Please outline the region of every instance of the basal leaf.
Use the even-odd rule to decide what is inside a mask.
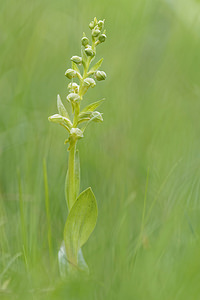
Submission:
[[[69,115],[65,107],[62,102],[59,93],[57,96],[57,108],[60,115],[69,119]]]
[[[62,278],[66,278],[67,274],[71,276],[71,268],[73,268],[73,266],[70,266],[66,253],[64,242],[62,242],[62,244],[59,250],[58,255],[58,262],[60,274]],[[89,269],[87,264],[85,260],[81,248],[78,253],[78,265],[76,270],[78,271],[82,271],[88,274],[89,273]]]
[[[105,98],[102,99],[97,101],[89,105],[83,109],[81,113],[86,112],[92,112],[98,107],[105,101]]]
[[[77,265],[78,261],[78,254],[79,250],[86,242],[90,236],[94,229],[96,224],[98,211],[97,210],[97,205],[96,200],[91,188],[88,188],[80,194],[69,213],[66,223],[64,231],[64,237],[66,252],[69,261],[73,264]]]

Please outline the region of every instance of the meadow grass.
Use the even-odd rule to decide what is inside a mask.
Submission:
[[[0,24],[0,97],[1,101],[0,134],[0,299],[74,299],[116,300],[126,299],[157,300],[198,299],[200,294],[199,282],[200,278],[199,240],[200,222],[199,190],[200,186],[200,137],[199,113],[200,109],[200,59],[199,22],[197,16],[200,9],[199,3],[187,0],[174,2],[157,0],[153,1],[137,0],[90,2],[92,1],[1,1]],[[84,142],[79,142],[81,162],[81,191],[91,184],[97,199],[99,214],[97,226],[87,245],[82,248],[90,269],[90,277],[66,282],[59,277],[57,254],[62,239],[67,210],[64,197],[64,184],[67,167],[67,148],[62,142],[65,138],[65,131],[50,125],[47,119],[56,109],[56,96],[58,91],[64,99],[67,87],[64,71],[70,67],[68,58],[79,52],[82,33],[94,16],[105,18],[108,39],[99,51],[104,58],[104,68],[109,78],[89,92],[85,104],[106,97],[102,109],[104,113],[104,123],[87,129]]]

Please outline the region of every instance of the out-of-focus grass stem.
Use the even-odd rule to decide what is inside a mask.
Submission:
[[[50,210],[49,199],[48,182],[47,172],[46,161],[47,160],[43,159],[43,173],[44,181],[45,197],[45,201],[46,215],[47,219],[48,233],[48,239],[49,255],[51,261],[52,255],[52,241],[51,224],[51,219]]]
[[[22,248],[24,256],[25,263],[27,268],[28,268],[28,263],[27,252],[28,248],[27,241],[27,228],[25,220],[24,209],[24,203],[23,199],[22,188],[21,175],[19,169],[17,173],[18,177],[18,185],[19,197],[20,215],[21,229],[22,241],[23,245]]]

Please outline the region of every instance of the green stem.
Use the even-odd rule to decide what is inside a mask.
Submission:
[[[75,184],[75,157],[76,147],[76,143],[70,148],[69,152],[68,169],[68,198],[69,196],[68,203],[69,208],[68,206],[69,211],[70,211],[76,199]]]

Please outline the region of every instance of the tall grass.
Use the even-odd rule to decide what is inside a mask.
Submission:
[[[200,176],[200,141],[199,137],[200,129],[199,115],[200,107],[200,60],[199,21],[194,17],[200,8],[195,1],[151,1],[142,0],[117,2],[111,1],[92,2],[88,1],[10,1],[1,1],[0,24],[0,97],[1,101],[0,132],[0,299],[7,299],[140,299],[188,299],[198,299],[200,292],[199,284],[200,276],[199,242],[200,220],[199,200]],[[90,278],[65,283],[60,279],[57,261],[57,252],[60,246],[66,214],[63,186],[66,172],[67,156],[66,146],[59,142],[65,139],[65,132],[49,125],[47,118],[55,109],[57,91],[64,97],[66,90],[64,72],[68,68],[67,59],[80,49],[79,41],[83,30],[95,15],[99,18],[105,18],[108,39],[100,53],[105,57],[104,64],[108,77],[104,84],[88,94],[88,102],[106,96],[104,107],[104,122],[102,126],[89,129],[85,137],[88,142],[80,143],[82,190],[91,184],[96,195],[99,209],[99,217],[96,229],[89,242],[83,249],[91,271]],[[43,157],[47,160],[43,170]],[[51,247],[51,260],[48,256]]]

